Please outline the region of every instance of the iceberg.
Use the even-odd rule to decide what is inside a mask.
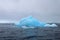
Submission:
[[[55,24],[47,24],[43,26],[47,27],[57,27],[57,25]]]
[[[53,24],[52,23],[52,27],[57,27],[59,25]]]
[[[29,27],[45,27],[43,26],[47,23],[41,22],[31,16],[25,18],[23,18],[17,23],[15,24],[20,27],[24,26]]]

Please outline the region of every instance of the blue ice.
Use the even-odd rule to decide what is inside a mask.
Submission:
[[[31,27],[45,27],[43,26],[47,23],[41,22],[40,21],[36,19],[31,16],[27,16],[29,17],[23,18],[17,23],[15,24],[20,27],[24,26]]]

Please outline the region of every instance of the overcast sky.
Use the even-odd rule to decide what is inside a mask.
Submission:
[[[24,17],[30,16],[31,15],[41,21],[46,22],[60,22],[60,0],[0,0],[0,20],[6,20],[17,21]]]

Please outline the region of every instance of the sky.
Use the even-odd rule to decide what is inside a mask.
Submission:
[[[40,21],[45,22],[60,22],[60,0],[0,0],[0,22],[2,20],[3,21],[7,20],[5,21],[9,20],[7,21],[16,21],[20,20],[20,19],[25,17],[32,16]]]

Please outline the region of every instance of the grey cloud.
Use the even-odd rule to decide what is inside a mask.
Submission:
[[[8,20],[12,20],[12,21],[16,20],[16,21],[24,17],[26,17],[30,15],[33,15],[31,16],[35,17],[41,21],[46,22],[60,22],[60,18],[59,20],[60,16],[60,0],[0,0],[0,19],[3,20],[3,19]]]

